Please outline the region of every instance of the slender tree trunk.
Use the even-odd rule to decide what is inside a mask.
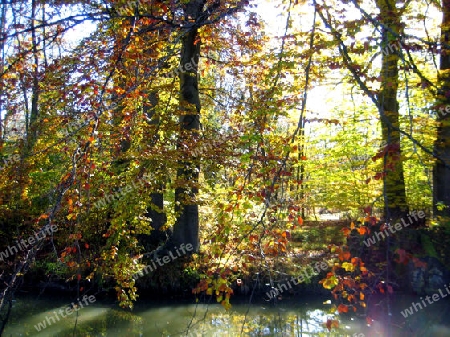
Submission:
[[[33,63],[34,71],[33,69],[32,90],[31,102],[30,123],[30,129],[29,127],[30,134],[27,135],[27,141],[28,149],[30,150],[35,142],[37,137],[38,131],[38,127],[37,123],[39,115],[38,107],[39,97],[39,60],[36,30],[37,10],[38,12],[37,4],[37,0],[32,0],[31,34],[32,44]]]
[[[3,90],[4,89],[0,90],[0,150],[2,149],[4,140],[4,123],[3,123],[1,111],[3,110],[3,101],[4,99]],[[5,1],[2,1],[1,7],[0,18],[0,36],[2,36],[6,33],[5,29],[6,15],[6,5]],[[1,69],[4,69],[5,61],[4,59],[5,55],[5,43],[3,39],[1,39],[0,42],[0,65]]]
[[[183,35],[180,65],[181,70],[180,75],[180,132],[178,146],[181,156],[177,173],[177,185],[175,192],[176,211],[178,215],[173,230],[172,243],[176,245],[185,244],[192,244],[194,251],[198,251],[199,247],[199,222],[198,207],[196,199],[198,192],[198,183],[200,166],[184,148],[183,143],[189,143],[194,138],[198,136],[200,125],[200,101],[198,87],[198,65],[200,53],[200,45],[197,27],[193,26]],[[201,16],[205,1],[203,0],[193,0],[185,5],[185,13],[186,19],[193,23]]]
[[[382,79],[380,91],[378,98],[382,129],[382,138],[385,145],[383,172],[385,174],[384,178],[385,198],[385,212],[392,218],[401,217],[404,213],[408,212],[408,208],[406,196],[403,163],[400,142],[400,132],[395,130],[400,128],[399,117],[399,105],[397,100],[398,82],[398,62],[400,58],[399,51],[393,47],[393,42],[396,38],[390,31],[400,34],[402,33],[401,24],[401,15],[396,7],[396,0],[380,0],[376,2],[380,12],[380,19],[385,27],[382,38],[382,58],[381,79]]]
[[[449,167],[450,163],[450,115],[449,111],[450,103],[450,48],[450,0],[442,0],[443,16],[441,30],[441,46],[439,84],[440,90],[437,98],[438,102],[437,115],[438,126],[437,133],[437,138],[434,145],[434,152],[440,159],[436,161],[433,170],[433,196],[434,214],[439,217],[450,218],[450,171]],[[444,207],[438,207],[439,203]]]

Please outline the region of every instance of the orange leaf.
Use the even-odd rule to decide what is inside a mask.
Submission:
[[[249,241],[252,242],[258,241],[258,236],[254,234],[253,234],[249,236]]]
[[[303,221],[302,217],[298,217],[297,220],[297,221],[299,225],[303,225]]]
[[[351,255],[350,252],[346,251],[348,252],[343,252],[339,254],[339,259],[342,261],[350,259]]]
[[[325,323],[326,328],[327,326],[328,331],[331,331],[332,328],[339,328],[339,321],[334,319],[329,319],[329,317]]]
[[[362,283],[359,285],[361,289],[364,289],[368,287],[369,286],[365,283]]]
[[[339,313],[347,313],[348,311],[348,306],[344,305],[345,304],[340,304],[337,309]]]
[[[366,227],[365,226],[361,226],[359,229],[359,231],[360,235],[364,235],[364,234],[368,233],[368,231]]]

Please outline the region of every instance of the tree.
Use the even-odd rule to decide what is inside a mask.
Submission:
[[[184,152],[185,144],[195,144],[197,139],[200,126],[200,112],[201,108],[199,92],[198,67],[200,56],[200,40],[197,23],[203,20],[202,16],[207,15],[203,9],[206,2],[202,0],[191,0],[184,7],[185,20],[194,24],[187,31],[183,31],[181,47],[180,64],[180,133],[177,146],[179,151]],[[187,153],[182,154],[177,171],[177,186],[175,190],[175,198],[177,218],[173,228],[172,240],[174,245],[189,244],[193,245],[195,253],[199,251],[199,225],[198,204],[196,200],[198,189],[200,165]]]
[[[435,215],[448,221],[450,215],[450,137],[450,48],[449,44],[450,38],[450,1],[442,0],[442,9],[443,15],[441,27],[441,40],[439,81],[438,84],[439,88],[437,98],[438,104],[436,105],[438,126],[437,131],[437,138],[434,145],[434,153],[438,158],[435,163],[433,171],[433,202]]]
[[[403,215],[408,213],[408,204],[406,198],[406,194],[402,154],[400,140],[400,125],[398,96],[398,84],[399,80],[398,69],[398,64],[400,59],[399,50],[394,52],[383,53],[382,58],[382,64],[380,73],[381,81],[381,87],[377,97],[377,105],[379,112],[382,128],[382,135],[384,144],[383,155],[383,163],[384,189],[385,215],[387,219],[398,219]],[[379,20],[382,31],[381,50],[388,48],[393,41],[403,34],[401,22],[401,13],[407,9],[403,7],[398,8],[396,0],[386,1],[376,1],[377,6],[380,11]]]

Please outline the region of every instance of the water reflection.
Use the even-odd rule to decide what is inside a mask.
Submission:
[[[369,328],[366,321],[355,316],[340,317],[340,325],[330,333],[323,324],[329,319],[338,318],[330,310],[331,306],[324,305],[322,301],[296,302],[275,306],[235,304],[227,313],[221,305],[155,303],[151,304],[139,303],[133,312],[119,310],[115,304],[103,305],[97,303],[78,311],[78,318],[75,313],[38,332],[34,326],[65,304],[61,301],[54,300],[39,301],[24,298],[18,299],[14,307],[11,320],[5,331],[4,336],[41,336],[64,337],[72,336],[87,337],[101,336],[114,337],[125,337],[159,336],[163,337],[188,336],[220,337],[225,336],[299,336],[303,337],[318,336],[367,337],[378,336],[407,337],[418,336],[450,336],[448,328],[430,320],[428,324],[423,323],[425,315],[432,315],[431,311],[422,315],[417,315],[418,321],[400,323],[396,315],[392,316],[391,329],[387,329],[387,324],[374,315],[374,320]],[[435,316],[448,310],[448,302],[436,303]],[[393,313],[404,304],[399,296],[398,308],[393,308]],[[410,297],[404,301],[410,303]]]
[[[14,307],[11,321],[5,332],[5,336],[48,336],[57,337],[74,336],[128,336],[132,337],[151,336],[203,336],[208,337],[235,336],[330,336],[322,323],[332,316],[321,309],[313,309],[311,305],[304,304],[300,309],[291,309],[253,305],[235,305],[228,313],[219,305],[192,304],[138,307],[132,312],[123,311],[111,306],[92,305],[64,318],[38,332],[35,327],[60,308],[64,304],[57,301],[37,301],[30,299],[19,299]]]

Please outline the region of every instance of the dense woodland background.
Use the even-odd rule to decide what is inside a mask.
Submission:
[[[183,0],[152,1],[4,0],[0,11],[0,252],[6,252],[0,264],[2,283],[0,310],[4,326],[15,290],[33,283],[62,282],[81,295],[113,290],[121,306],[131,308],[140,294],[163,290],[163,295],[190,290],[199,297],[212,295],[228,309],[236,291],[246,294],[296,275],[314,261],[326,259],[331,268],[320,275],[320,286],[333,293],[338,311],[364,310],[367,295],[405,291],[406,266],[424,267],[424,258],[433,258],[449,266],[450,216],[450,1],[417,0],[253,1]],[[195,250],[152,274],[133,279],[150,261],[190,243]],[[423,211],[427,217],[368,247],[363,241],[413,212]],[[46,226],[55,226],[56,232],[17,250],[11,249]],[[341,221],[325,223],[323,212],[339,213]]]

